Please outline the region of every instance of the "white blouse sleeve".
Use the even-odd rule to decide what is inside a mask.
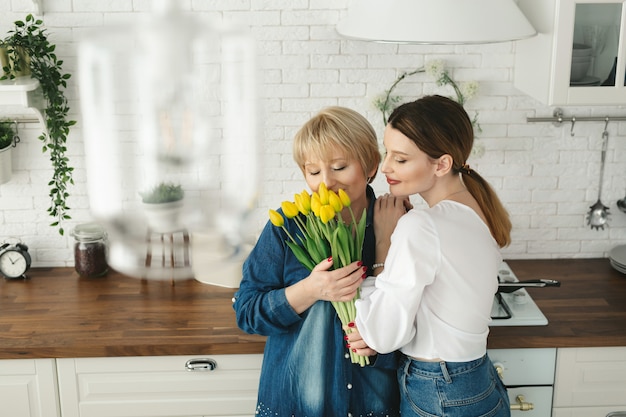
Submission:
[[[355,322],[364,341],[373,349],[380,353],[388,353],[407,345],[416,334],[416,316],[425,287],[433,281],[440,261],[439,239],[430,216],[423,210],[414,210],[410,211],[400,219],[391,238],[391,245],[386,259],[383,272],[376,277],[374,290],[367,284],[361,294],[361,299],[356,301],[357,315]]]

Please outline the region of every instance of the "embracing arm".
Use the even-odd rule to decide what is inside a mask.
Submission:
[[[355,322],[364,341],[369,347],[383,353],[400,349],[412,340],[416,332],[415,320],[425,287],[432,283],[440,261],[439,245],[436,233],[422,213],[413,211],[399,221],[397,229],[393,234],[384,272],[375,278],[368,278],[362,288],[361,299],[356,301],[357,315]]]
[[[382,196],[379,196],[375,204],[374,227],[376,239],[376,250],[375,265],[382,265],[374,269],[373,275],[378,275],[384,267],[384,261],[387,256],[391,243],[391,236],[396,226],[399,219],[409,210],[413,207],[408,197],[395,197],[390,194],[386,194]]]

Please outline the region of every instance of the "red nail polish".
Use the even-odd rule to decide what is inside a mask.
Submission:
[[[346,336],[348,335],[344,336],[344,340],[348,340],[348,336]]]
[[[350,322],[349,324],[348,322],[348,327],[355,327],[355,323],[354,322]]]
[[[346,344],[346,347],[349,348],[350,348],[350,344]]]
[[[358,261],[357,266],[359,267],[363,265],[362,261]]]
[[[366,273],[363,273],[361,278],[364,279],[368,276],[367,275]]]
[[[327,259],[328,262],[332,262],[332,256]]]
[[[352,352],[356,353],[356,349],[352,349]]]

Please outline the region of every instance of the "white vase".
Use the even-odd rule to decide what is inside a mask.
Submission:
[[[11,157],[12,153],[12,146],[9,146],[3,149],[0,149],[0,184],[6,183],[11,179],[12,173],[12,161]]]
[[[183,230],[184,226],[181,217],[183,209],[183,200],[164,203],[143,203],[145,217],[150,231],[154,233],[171,233]]]

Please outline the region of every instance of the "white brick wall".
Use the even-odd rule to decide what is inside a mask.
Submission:
[[[351,107],[367,115],[379,133],[383,130],[381,115],[370,103],[387,88],[400,72],[421,67],[427,60],[442,59],[456,81],[480,81],[480,93],[466,105],[471,114],[477,110],[482,130],[478,142],[486,151],[468,162],[493,184],[513,217],[513,244],[503,252],[506,258],[602,257],[613,247],[626,241],[626,215],[617,210],[615,202],[626,193],[624,166],[626,124],[614,122],[609,124],[610,137],[602,200],[612,208],[611,226],[599,232],[586,226],[585,214],[597,196],[602,123],[576,123],[574,137],[570,136],[570,125],[556,127],[549,123],[526,123],[527,116],[551,116],[553,110],[516,90],[512,83],[515,43],[469,46],[392,45],[343,40],[333,28],[346,9],[347,0],[330,1],[280,0],[186,0],[180,2],[185,10],[192,10],[199,16],[231,20],[249,26],[258,43],[260,53],[264,164],[264,192],[257,211],[259,229],[265,221],[268,206],[272,208],[306,187],[291,157],[291,138],[299,126],[321,107],[338,104]],[[42,155],[37,124],[22,124],[19,129],[22,141],[13,154],[13,180],[0,186],[0,241],[9,236],[19,236],[29,245],[35,266],[73,266],[72,237],[59,235],[56,228],[49,227],[47,184],[51,174],[46,153]],[[150,0],[44,0],[43,18],[59,55],[65,62],[64,69],[74,74],[68,88],[72,109],[72,117],[80,122],[76,69],[76,47],[85,32],[94,27],[115,22],[132,21],[150,9]],[[75,168],[75,186],[71,188],[70,213],[73,219],[65,224],[67,232],[76,224],[90,219],[85,179],[81,129],[79,124],[72,130],[68,143],[71,163]],[[12,22],[34,10],[31,0],[0,0],[0,35],[13,27]],[[435,92],[450,94],[424,75],[403,82],[397,91],[412,97]],[[623,114],[623,109],[612,107],[603,108],[575,107],[566,110],[569,115]],[[380,176],[375,183],[376,192],[386,192],[384,181]]]

